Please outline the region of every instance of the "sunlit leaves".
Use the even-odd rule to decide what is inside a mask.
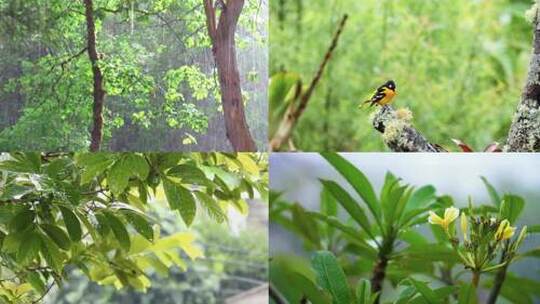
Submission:
[[[35,271],[21,273],[36,291],[42,290],[43,283],[61,282],[67,262],[79,268],[91,279],[102,284],[114,285],[119,288],[129,286],[142,291],[150,286],[144,272],[157,269],[163,273],[175,265],[185,270],[186,264],[179,254],[184,253],[194,259],[203,256],[202,250],[194,244],[195,236],[188,233],[175,234],[165,237],[160,236],[160,223],[154,219],[154,214],[149,214],[150,201],[168,203],[171,209],[180,211],[180,215],[187,225],[193,224],[197,209],[205,211],[200,213],[219,223],[227,219],[227,209],[232,207],[248,210],[244,197],[267,193],[267,159],[259,155],[247,155],[210,153],[206,154],[172,153],[168,154],[154,153],[83,153],[21,154],[6,155],[0,165],[5,184],[0,189],[0,253],[16,269],[38,263],[47,269],[46,273]]]
[[[183,186],[168,179],[164,179],[163,184],[164,190],[171,209],[175,210],[179,210],[183,220],[188,226],[192,223],[195,216],[196,208],[195,201],[190,191]]]

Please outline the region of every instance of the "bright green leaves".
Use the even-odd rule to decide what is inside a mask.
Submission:
[[[267,191],[268,177],[266,173],[267,159],[258,155],[200,153],[82,153],[74,155],[70,153],[38,154],[15,154],[0,162],[0,171],[4,181],[0,190],[0,200],[7,203],[0,204],[0,254],[7,263],[0,266],[0,272],[18,272],[30,265],[39,265],[47,269],[47,273],[34,272],[21,273],[21,284],[40,292],[54,281],[61,284],[66,263],[79,268],[93,281],[118,287],[127,286],[143,291],[151,285],[144,272],[157,269],[164,275],[174,264],[184,270],[187,264],[178,253],[183,252],[193,259],[203,256],[203,252],[194,243],[194,235],[185,233],[160,237],[160,221],[146,215],[158,204],[150,203],[167,198],[171,210],[178,210],[185,223],[190,226],[194,221],[197,207],[204,209],[211,220],[220,223],[225,222],[228,208],[234,207],[246,212],[248,208],[244,198],[264,196]]]
[[[169,205],[172,210],[178,210],[183,219],[187,226],[190,226],[195,216],[196,210],[196,204],[193,196],[191,192],[186,188],[180,184],[168,179],[163,179],[163,185],[164,189]]]
[[[83,153],[81,154],[77,154],[75,158],[77,164],[82,167],[81,180],[81,184],[86,184],[91,181],[106,170],[114,161],[110,154],[106,153]]]
[[[107,177],[110,189],[113,194],[118,195],[122,193],[127,187],[129,183],[130,177],[135,177],[141,180],[146,180],[150,170],[149,165],[145,159],[145,158],[139,155],[130,153],[123,155],[118,159],[115,162],[109,171]]]
[[[317,251],[312,258],[312,266],[317,275],[317,281],[320,286],[332,295],[333,304],[351,304],[351,295],[345,274],[339,265],[335,257],[331,252],[325,251]]]

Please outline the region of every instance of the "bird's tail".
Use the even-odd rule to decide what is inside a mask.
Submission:
[[[369,99],[367,100],[366,100],[360,103],[360,105],[358,107],[359,109],[362,108],[367,104],[371,102],[371,100]]]

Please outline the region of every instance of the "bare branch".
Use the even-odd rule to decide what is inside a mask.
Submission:
[[[320,65],[306,92],[300,96],[298,105],[296,108],[296,103],[291,103],[284,116],[277,130],[270,143],[270,147],[272,151],[276,151],[280,149],[283,144],[288,141],[300,117],[303,113],[314,91],[322,76],[326,66],[331,58],[333,53],[337,46],[341,34],[348,18],[348,16],[344,15],[333,37],[331,44],[326,53],[323,60]]]

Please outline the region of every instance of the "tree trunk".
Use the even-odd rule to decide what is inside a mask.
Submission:
[[[105,93],[103,86],[103,76],[98,64],[99,58],[96,48],[96,34],[93,9],[93,0],[84,0],[86,21],[87,25],[87,50],[92,65],[93,79],[93,97],[94,101],[93,106],[93,129],[91,133],[91,138],[90,151],[94,152],[100,150],[103,130],[103,113]]]
[[[217,1],[221,6],[221,13],[219,21],[216,25],[216,9],[211,0],[203,0],[207,19],[207,24],[209,35],[211,39],[214,58],[216,62],[220,84],[227,137],[231,143],[235,151],[256,151],[256,146],[250,133],[246,119],[241,88],[240,75],[237,64],[235,44],[235,34],[238,21],[244,5],[244,0],[239,0]]]
[[[533,50],[531,56],[529,67],[528,75],[525,86],[523,90],[521,99],[513,119],[512,125],[509,132],[505,150],[509,152],[531,152],[540,151],[540,13],[537,8],[536,16],[533,23],[534,27]]]

